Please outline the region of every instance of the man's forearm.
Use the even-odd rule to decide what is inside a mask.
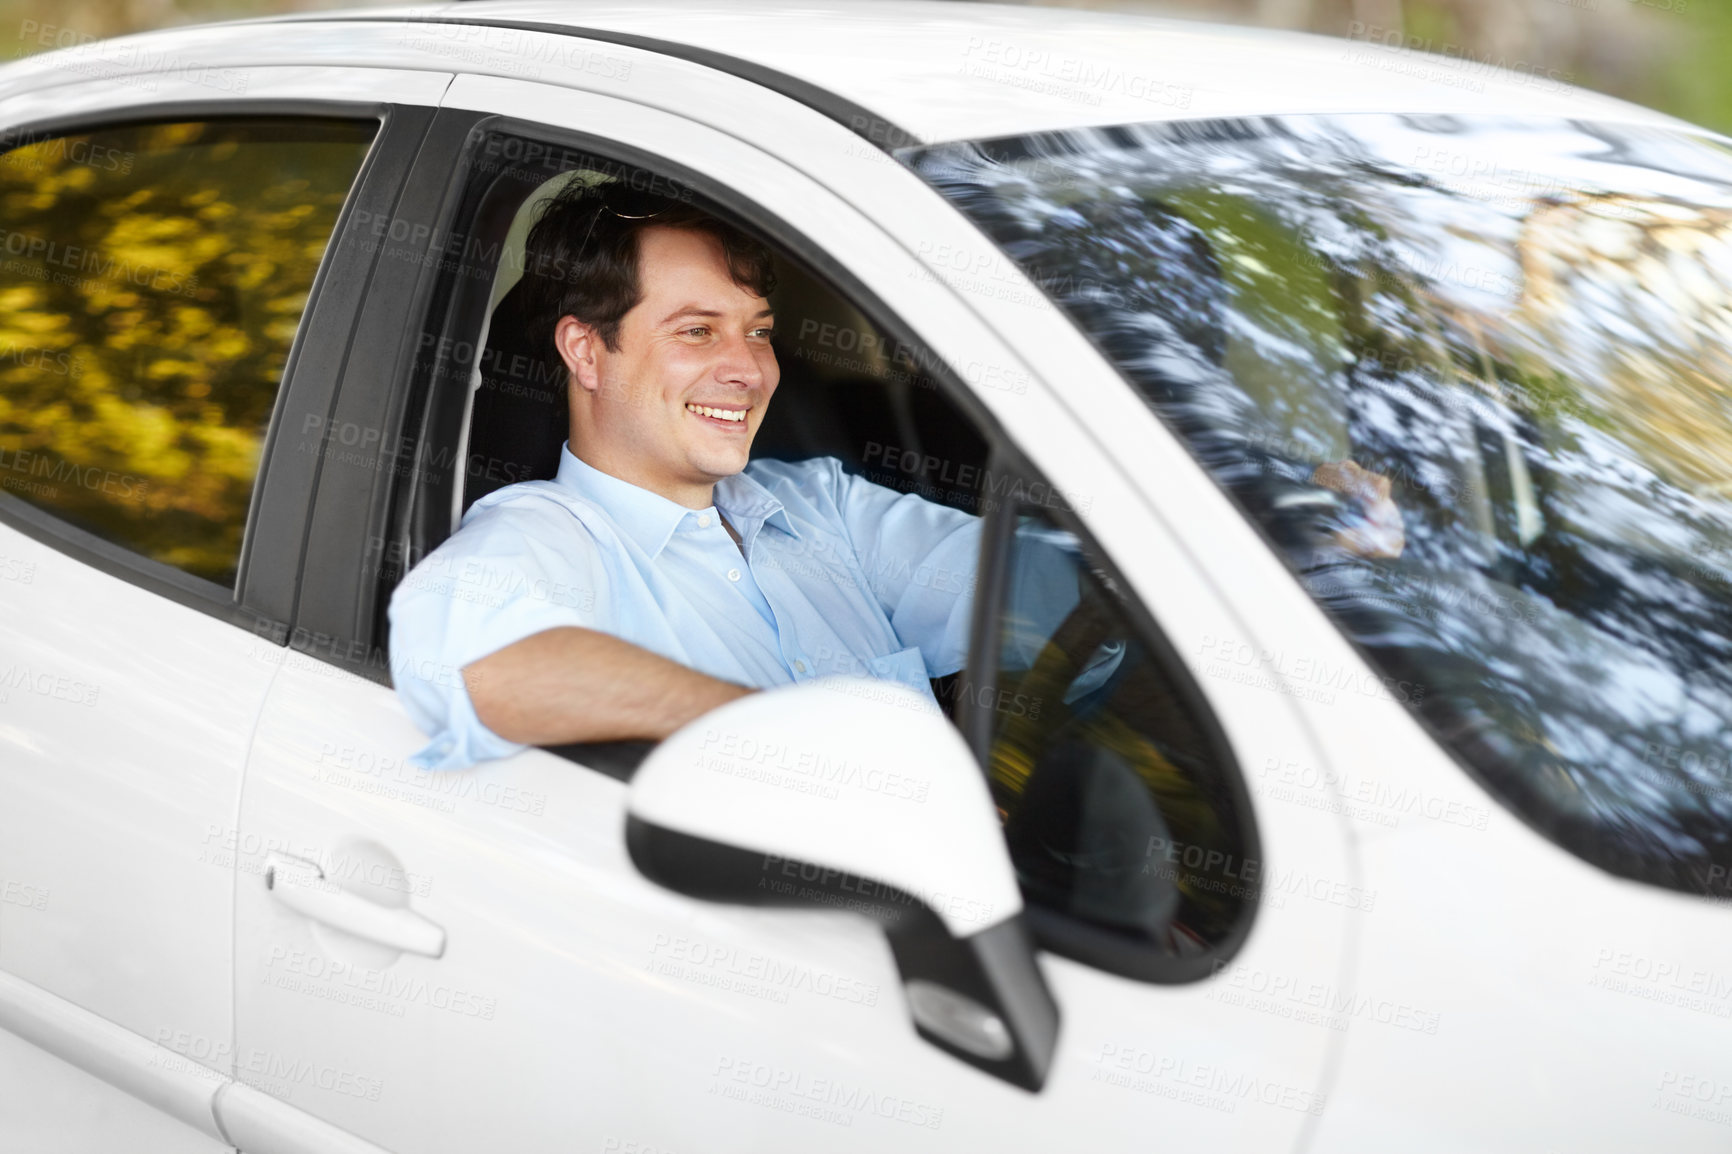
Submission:
[[[631,739],[662,739],[697,716],[754,690],[705,675],[612,635],[576,626],[564,626],[532,635],[465,666],[463,672],[477,716],[488,728],[507,740],[532,745]]]

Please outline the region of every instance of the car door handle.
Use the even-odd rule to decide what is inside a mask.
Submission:
[[[332,928],[406,952],[433,958],[441,957],[445,947],[445,929],[407,908],[382,906],[326,880],[318,863],[273,852],[268,856],[264,871],[265,884],[275,898],[292,910]]]

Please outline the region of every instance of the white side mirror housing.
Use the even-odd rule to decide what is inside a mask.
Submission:
[[[1056,1041],[1057,1010],[1036,966],[1015,877],[984,776],[961,736],[924,695],[895,682],[836,677],[752,694],[706,714],[662,741],[634,774],[628,806],[627,846],[640,872],[670,889],[711,900],[855,910],[883,922],[901,971],[915,1024],[924,1037],[964,1060],[1029,1089],[1040,1088]]]

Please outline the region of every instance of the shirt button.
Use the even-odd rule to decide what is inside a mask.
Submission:
[[[707,514],[703,514],[697,519],[697,523],[700,528],[708,528],[711,524],[711,517]]]
[[[727,575],[729,580],[736,582],[741,579],[741,572],[738,568],[733,568],[728,571]]]
[[[800,673],[806,673],[806,666],[803,660],[796,660],[794,664],[795,670]]]

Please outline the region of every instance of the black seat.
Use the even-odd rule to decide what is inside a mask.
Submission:
[[[557,471],[561,446],[566,438],[569,421],[565,374],[547,363],[541,344],[531,340],[522,316],[523,291],[521,281],[506,294],[495,310],[481,363],[482,381],[473,398],[468,454],[474,465],[466,470],[463,511],[482,496],[515,481],[552,479]],[[501,463],[498,467],[486,467],[492,459]]]

